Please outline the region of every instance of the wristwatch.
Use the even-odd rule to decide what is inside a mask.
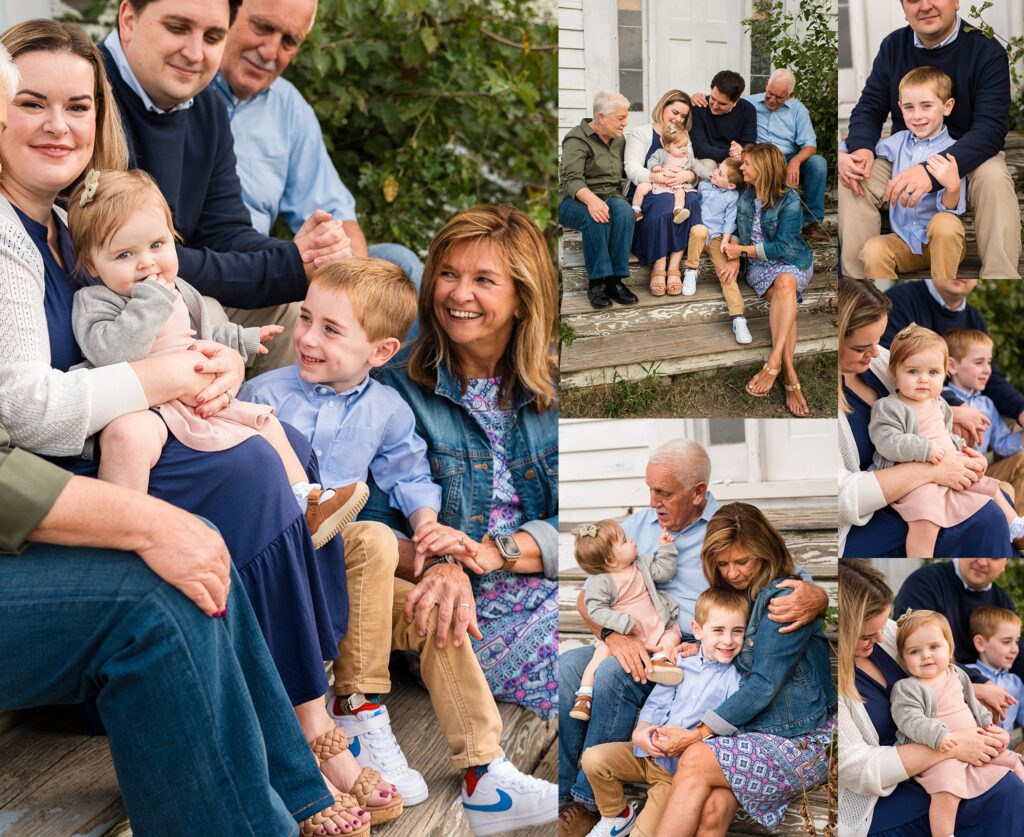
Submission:
[[[497,548],[504,560],[501,570],[512,571],[522,555],[520,548],[512,536],[504,535],[499,535],[494,540]]]
[[[605,627],[600,630],[600,638],[602,641],[606,640],[611,635],[617,632],[610,628]]]
[[[428,570],[437,565],[442,564],[456,564],[458,563],[456,559],[450,555],[443,555],[445,556],[436,557],[429,559],[425,564],[421,572],[420,577],[422,578]]]

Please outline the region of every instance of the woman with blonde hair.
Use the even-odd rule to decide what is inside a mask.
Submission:
[[[933,482],[959,492],[976,482],[985,473],[986,461],[968,448],[945,457],[939,462],[905,462],[880,470],[871,469],[876,450],[868,431],[872,407],[878,400],[895,392],[895,384],[889,370],[889,352],[878,344],[887,326],[891,302],[870,280],[845,279],[839,283],[839,438],[840,465],[839,482],[839,554],[848,557],[906,557],[907,523],[889,506],[919,487]],[[1008,522],[996,503],[992,500],[963,522],[940,530],[934,553],[949,557],[1008,557],[1011,553]]]
[[[707,713],[696,728],[676,734],[665,754],[682,755],[656,837],[692,837],[696,834],[724,837],[739,805],[761,825],[772,830],[780,824],[787,806],[800,793],[825,782],[828,774],[828,749],[832,739],[836,700],[830,674],[828,645],[820,618],[795,631],[783,632],[769,617],[769,602],[790,592],[782,582],[796,578],[793,558],[783,538],[758,508],[741,502],[721,506],[708,523],[701,554],[704,573],[711,586],[726,586],[743,592],[752,603],[743,649],[734,661],[743,677],[740,689],[716,709]],[[772,775],[772,783],[757,781],[760,775]]]
[[[803,417],[809,415],[809,408],[802,394],[794,363],[796,340],[796,315],[802,292],[813,277],[813,256],[801,233],[803,217],[799,193],[787,184],[787,171],[785,159],[779,149],[769,143],[758,143],[743,149],[741,169],[747,186],[740,194],[737,205],[737,234],[725,248],[729,263],[722,269],[728,280],[735,281],[739,275],[741,255],[748,259],[746,281],[760,297],[766,297],[770,301],[769,319],[772,337],[772,348],[764,366],[746,385],[746,392],[755,397],[766,397],[780,372],[784,373],[785,400],[787,408],[794,416]]]
[[[890,618],[893,596],[883,573],[862,559],[846,559],[839,561],[839,602],[840,620],[838,662],[839,704],[838,715],[839,789],[839,828],[841,837],[927,837],[931,834],[928,817],[930,797],[923,787],[909,778],[951,757],[970,764],[985,764],[1006,748],[1009,736],[997,728],[953,730],[958,744],[946,754],[915,742],[896,746],[897,729],[890,710],[890,695],[895,684],[907,676],[900,664],[896,644],[897,626]],[[1009,775],[983,795],[960,803],[956,824],[957,837],[985,837],[996,822],[1002,834],[1024,834],[1024,783]]]

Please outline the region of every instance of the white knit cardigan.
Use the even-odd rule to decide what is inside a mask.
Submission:
[[[147,408],[146,397],[134,372],[126,362],[96,369],[64,372],[52,368],[44,305],[44,269],[42,256],[9,202],[0,196],[0,374],[0,421],[8,430],[14,445],[40,454],[58,456],[78,455],[82,452],[87,438],[118,416]],[[66,217],[58,207],[62,219]]]
[[[878,797],[890,795],[899,783],[910,778],[895,746],[879,746],[878,735],[862,702],[841,695],[838,703],[839,797],[838,803],[839,837],[864,837],[868,832]],[[883,629],[884,639],[880,646],[898,663],[899,657],[895,645],[896,623],[889,619]]]
[[[846,539],[851,526],[863,526],[870,520],[875,511],[888,505],[874,472],[860,470],[858,450],[846,415],[840,408],[839,415],[839,445],[840,457],[838,481],[839,529],[839,555],[843,554]],[[881,381],[891,393],[895,391],[895,385],[888,371],[889,350],[879,347],[879,357],[871,359],[870,369]]]

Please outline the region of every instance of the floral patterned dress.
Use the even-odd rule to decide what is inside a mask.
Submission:
[[[793,275],[797,283],[797,296],[798,302],[802,301],[802,292],[807,286],[813,276],[813,264],[804,270],[789,264],[752,258],[748,262],[748,267],[746,280],[751,287],[759,297],[763,297],[765,293],[779,275],[785,272]],[[752,244],[756,245],[765,241],[761,223],[763,205],[760,200],[755,200],[755,209],[751,234]]]
[[[546,719],[554,716],[557,708],[557,640],[558,619],[557,602],[558,584],[541,576],[497,571],[480,576],[471,574],[476,600],[478,625],[485,639],[471,641],[494,698],[523,705]],[[491,536],[514,534],[526,521],[507,461],[506,442],[514,411],[499,408],[500,378],[469,378],[462,403],[487,435],[492,447],[494,482],[488,531]]]

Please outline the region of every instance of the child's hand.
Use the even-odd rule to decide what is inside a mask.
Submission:
[[[723,255],[727,254],[726,253],[727,246],[731,241],[731,234],[725,234],[722,238],[720,244],[720,249]]]
[[[176,289],[173,281],[164,277],[159,274],[152,274],[145,278],[153,280],[162,286],[172,291]]]
[[[667,529],[663,529],[661,534],[659,538],[659,544],[662,546],[666,546],[674,544],[675,538]]]
[[[658,173],[662,172],[663,168],[662,166],[656,166],[651,169],[651,173]]]
[[[652,740],[659,730],[659,726],[649,726],[642,729],[635,729],[632,736],[632,741],[635,746],[651,755],[660,757],[665,755]]]
[[[960,177],[957,163],[954,157],[948,153],[944,155],[938,153],[927,160],[926,169],[943,186],[947,189],[958,189],[960,184]]]
[[[284,327],[279,325],[267,325],[260,328],[259,336],[260,340],[259,355],[267,354],[269,350],[263,344],[271,342],[276,336],[284,331]]]
[[[686,643],[684,642],[666,651],[669,661],[675,664],[680,656],[685,658],[695,655],[700,650],[700,645],[696,643]]]
[[[727,244],[724,244],[724,252],[727,258],[731,260],[739,258],[742,250],[743,245],[731,241]]]
[[[932,464],[937,464],[943,460],[946,454],[946,450],[936,445],[932,445],[932,449],[927,461]]]
[[[938,750],[943,753],[948,753],[950,752],[959,745],[959,739],[951,733],[946,735],[940,744]]]

